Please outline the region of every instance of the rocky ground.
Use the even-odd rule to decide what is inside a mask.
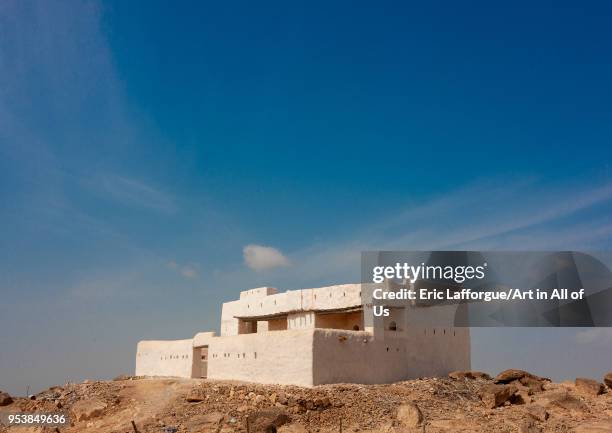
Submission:
[[[122,377],[106,382],[88,382],[54,387],[30,398],[16,398],[0,392],[0,412],[63,412],[70,415],[72,425],[56,428],[0,427],[0,433],[17,432],[87,432],[116,433],[245,432],[252,433],[291,432],[295,433],[318,432],[448,433],[452,432],[591,433],[612,432],[612,374],[607,375],[603,383],[589,379],[577,379],[573,382],[556,383],[520,370],[506,370],[494,378],[479,372],[454,372],[447,378],[428,378],[383,385],[362,385],[342,384],[305,388],[190,379],[151,379]]]

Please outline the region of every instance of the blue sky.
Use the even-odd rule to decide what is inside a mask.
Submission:
[[[363,249],[610,249],[612,242],[611,210],[612,100],[612,5],[603,1],[582,5],[560,2],[497,4],[488,2],[407,4],[403,2],[265,2],[184,2],[84,2],[62,3],[10,1],[0,4],[0,345],[0,388],[19,393],[70,380],[108,377],[132,371],[135,343],[141,338],[184,338],[218,325],[220,303],[235,298],[240,290],[266,284],[288,289],[359,280],[359,252]],[[612,353],[612,334],[606,330],[503,330],[474,330],[474,366],[493,372],[508,367],[524,367],[559,379],[581,375],[600,375]],[[583,360],[585,349],[599,355]]]

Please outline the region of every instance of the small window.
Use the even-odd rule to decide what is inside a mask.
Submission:
[[[359,331],[360,329],[361,328],[357,325],[354,325],[353,328],[354,331]]]
[[[388,330],[393,331],[397,331],[397,326],[395,321],[391,321],[393,322],[390,322]]]

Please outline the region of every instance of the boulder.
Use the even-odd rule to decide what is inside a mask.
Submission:
[[[541,406],[536,404],[531,404],[533,405],[528,405],[526,408],[526,412],[529,416],[535,420],[543,422],[547,420],[549,416],[549,415],[545,408]]]
[[[518,391],[517,387],[513,385],[490,384],[481,388],[478,395],[486,407],[492,409],[503,405],[507,401],[509,401],[514,394]]]
[[[277,396],[277,402],[281,404],[282,405],[287,405],[288,403],[288,399],[285,393],[283,392],[279,392]]]
[[[0,391],[0,406],[6,406],[12,403],[14,401],[13,400],[9,394],[5,392]]]
[[[487,373],[476,371],[454,371],[450,373],[449,372],[448,377],[455,380],[476,379],[491,380],[491,377]]]
[[[71,410],[75,419],[78,421],[83,421],[91,419],[101,415],[106,408],[107,404],[101,400],[95,398],[87,400],[82,400],[78,401],[73,405]]]
[[[538,401],[550,409],[560,409],[572,412],[584,412],[587,408],[585,404],[579,399],[568,393],[568,390],[560,390],[556,392],[546,393]]]
[[[529,378],[541,382],[548,380],[537,376],[525,371],[516,369],[509,369],[503,371],[497,375],[494,379],[494,383],[508,383],[525,378]]]
[[[519,433],[541,433],[542,429],[539,427],[537,425],[533,420],[524,420],[519,426]]]
[[[529,389],[530,394],[541,392],[544,390],[544,379],[534,377],[530,375],[528,376],[523,376],[520,380],[519,378],[519,383]]]
[[[612,420],[603,420],[591,422],[584,423],[579,425],[573,429],[574,433],[607,433],[612,432]]]
[[[205,400],[205,397],[193,392],[191,393],[189,393],[186,397],[186,401],[189,402],[194,403],[201,402]]]
[[[246,423],[247,433],[266,433],[277,432],[278,428],[289,421],[288,415],[281,409],[277,407],[255,411],[249,414],[246,419]]]
[[[414,403],[404,403],[398,407],[396,417],[397,421],[404,427],[418,427],[422,425],[424,418],[422,413],[419,407]]]
[[[595,380],[586,378],[575,378],[575,384],[577,391],[585,395],[590,395],[595,396],[599,395],[603,393],[605,389],[604,385],[600,383]]]
[[[184,425],[187,431],[215,431],[217,427],[221,424],[224,418],[223,414],[216,412],[205,414],[196,414],[190,417],[184,421]]]
[[[255,405],[259,405],[263,403],[266,399],[267,398],[263,395],[259,394],[252,399],[252,403]]]
[[[610,388],[612,388],[612,372],[608,372],[604,377],[604,383]]]
[[[511,404],[521,404],[526,403],[531,401],[531,397],[530,397],[533,393],[530,388],[524,385],[519,381],[515,381],[510,384],[517,387],[517,392],[511,399]]]

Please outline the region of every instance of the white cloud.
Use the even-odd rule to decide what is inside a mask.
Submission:
[[[244,261],[248,267],[256,271],[260,271],[289,265],[289,260],[276,248],[252,244],[243,247],[243,251]]]
[[[196,267],[192,265],[187,265],[182,267],[180,272],[182,276],[186,278],[191,279],[198,277],[198,271]]]
[[[199,275],[199,270],[200,266],[192,263],[183,265],[178,264],[176,261],[172,260],[166,263],[167,267],[177,272],[185,278],[190,279],[196,279]]]

